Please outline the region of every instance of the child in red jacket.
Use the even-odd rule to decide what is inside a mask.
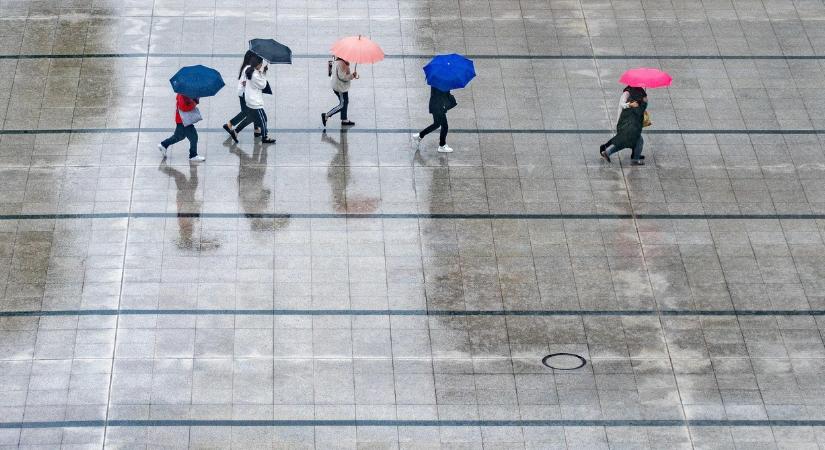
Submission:
[[[159,144],[158,148],[165,159],[167,152],[169,146],[188,138],[190,144],[189,153],[189,157],[190,161],[205,161],[204,156],[199,156],[197,150],[198,135],[193,122],[192,124],[184,125],[180,112],[188,113],[197,111],[196,110],[199,99],[192,99],[182,94],[178,94],[176,100],[177,107],[175,117],[176,126],[174,134]]]

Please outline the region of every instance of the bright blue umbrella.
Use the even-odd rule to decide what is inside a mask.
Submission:
[[[174,92],[184,95],[191,98],[197,98],[213,96],[225,85],[219,72],[214,69],[201,65],[182,67],[170,80]]]
[[[442,91],[463,88],[475,77],[476,73],[474,68],[473,61],[459,54],[449,54],[445,55],[437,55],[424,67],[427,83],[431,86]]]

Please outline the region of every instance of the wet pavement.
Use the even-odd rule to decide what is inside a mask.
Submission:
[[[825,448],[825,5],[816,1],[657,2],[501,1],[258,1],[253,11],[245,2],[133,0],[67,1],[0,1],[0,447],[391,448]],[[248,38],[272,37],[293,48],[293,65],[273,66],[269,76],[275,94],[265,104],[277,145],[256,143],[249,128],[233,146],[220,126],[238,111],[234,82]],[[675,78],[671,88],[648,91],[653,126],[645,130],[645,167],[630,166],[628,149],[608,164],[597,155],[615,119],[622,70],[639,66],[661,67]],[[200,63],[221,70],[228,88],[201,103],[200,152],[207,161],[190,165],[183,141],[163,161],[155,145],[173,131],[174,98],[167,80],[180,66]],[[462,52],[475,60],[477,76],[449,113],[451,155],[438,154],[431,134],[416,152],[409,135],[431,123],[422,68],[432,54]],[[335,117],[323,133],[319,115],[336,103],[326,76],[327,49],[338,36],[368,34],[388,55],[382,63],[360,66],[350,94],[351,130],[341,130]]]

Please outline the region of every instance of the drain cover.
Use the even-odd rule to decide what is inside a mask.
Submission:
[[[542,360],[542,364],[550,368],[558,370],[574,370],[586,366],[586,359],[578,355],[570,353],[565,353],[555,353],[545,356]]]

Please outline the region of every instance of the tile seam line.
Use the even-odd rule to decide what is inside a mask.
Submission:
[[[76,310],[34,310],[0,311],[0,317],[111,316],[170,315],[229,315],[274,316],[421,316],[446,317],[469,317],[490,316],[513,317],[534,316],[538,317],[559,316],[821,316],[825,315],[825,309],[799,310],[776,309],[768,310],[738,310],[732,309],[718,310],[541,310],[420,310],[320,309],[316,310],[306,309],[78,309]]]
[[[825,134],[825,128],[819,129],[810,129],[660,129],[646,130],[645,134],[679,135],[710,134],[726,134],[745,135],[758,134],[781,135],[806,135]],[[8,129],[0,130],[0,135],[76,134],[155,133],[169,133],[169,127],[150,127],[144,128],[129,127],[125,128],[87,128],[37,129]],[[606,134],[611,134],[612,130],[604,129],[533,129],[503,128],[488,129],[478,128],[451,128],[450,133],[471,134]],[[353,134],[407,134],[418,130],[410,128],[351,128],[347,132]],[[324,131],[320,128],[270,128],[273,132],[294,134],[305,133],[315,133]],[[226,133],[222,128],[197,128],[200,133]]]
[[[639,220],[818,220],[825,219],[825,213],[710,214],[677,214],[655,213],[620,214],[578,213],[500,213],[376,213],[237,213],[189,213],[167,212],[105,212],[103,213],[42,213],[20,214],[0,214],[0,221],[25,220],[66,220],[89,219],[136,219],[189,218],[212,219],[291,219],[302,220],[306,219],[397,220],[630,220],[634,219]]]
[[[708,54],[702,55],[597,55],[575,54],[571,55],[527,54],[471,54],[466,56],[471,59],[490,60],[648,60],[652,59],[659,60],[812,60],[825,60],[825,55],[712,55]],[[175,53],[159,52],[157,53],[80,53],[58,54],[30,54],[0,55],[0,59],[72,59],[95,58],[236,58],[243,53]],[[432,58],[435,54],[422,54],[385,54],[385,59],[425,59]],[[293,59],[322,59],[329,58],[329,54],[319,53],[293,53]]]
[[[363,419],[291,419],[269,420],[216,419],[111,419],[106,420],[42,421],[0,422],[0,429],[64,428],[117,427],[230,427],[234,426],[253,427],[289,427],[334,426],[349,427],[353,426],[370,427],[402,426],[409,427],[565,427],[569,426],[604,427],[772,427],[818,427],[825,426],[825,420],[811,419],[769,419],[751,420],[729,419],[601,419],[581,420],[571,419],[549,420],[526,420],[522,419],[506,420],[445,420]]]

